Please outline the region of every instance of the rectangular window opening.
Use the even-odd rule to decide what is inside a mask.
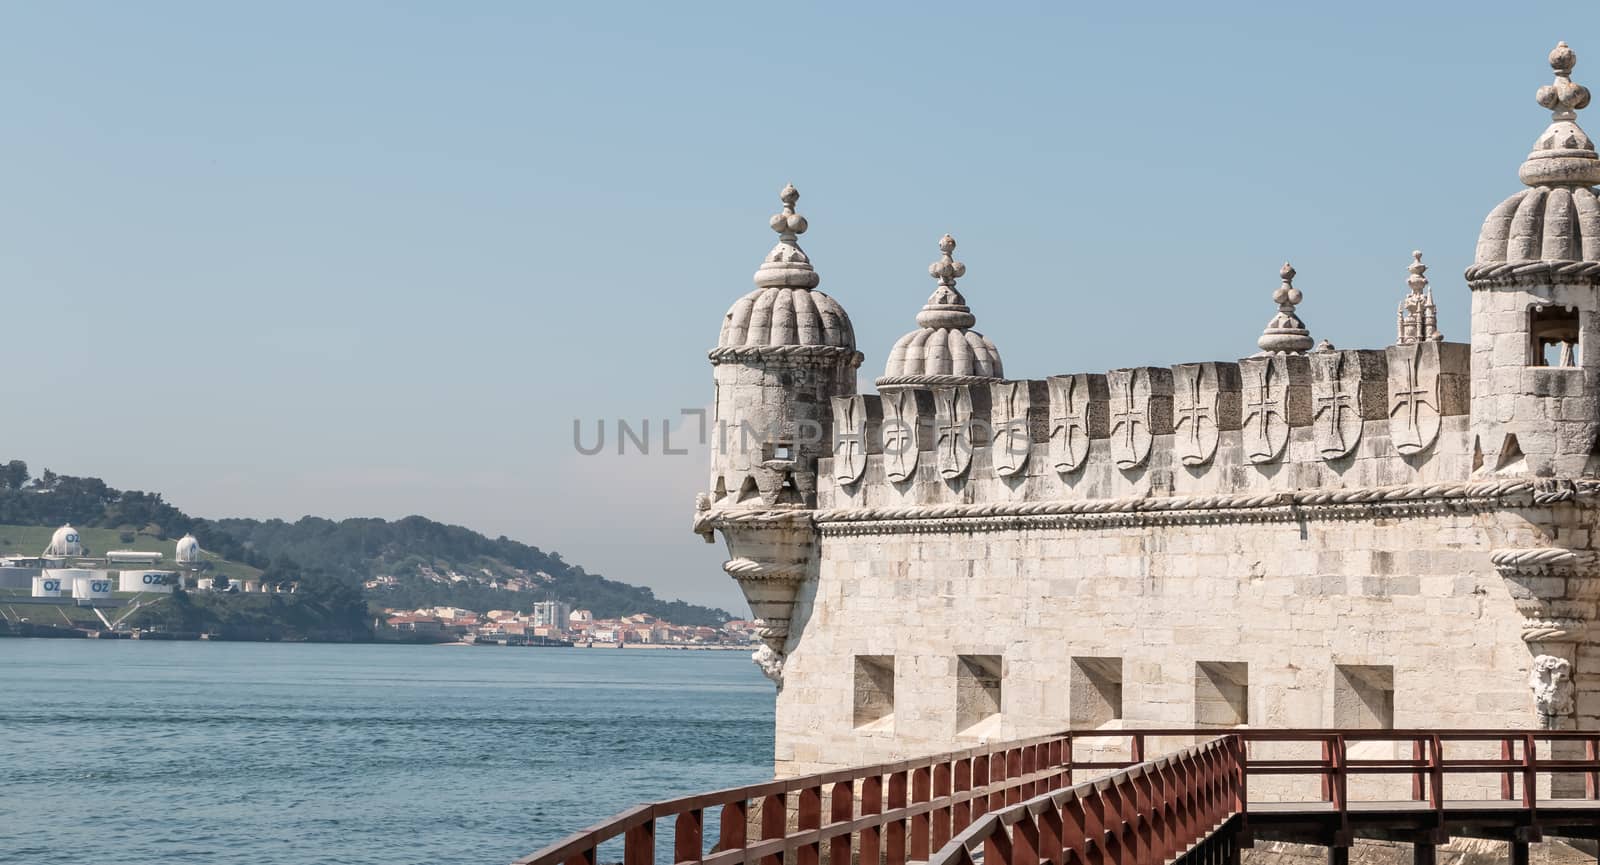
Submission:
[[[1552,304],[1529,307],[1530,365],[1560,368],[1577,368],[1581,362],[1580,316],[1578,308]]]
[[[1392,666],[1368,665],[1335,665],[1333,718],[1335,727],[1341,729],[1394,729],[1394,675]]]
[[[1230,727],[1248,725],[1248,665],[1244,662],[1197,662],[1195,676],[1195,722],[1197,727]]]
[[[894,695],[894,655],[857,655],[855,659],[853,707],[855,729],[869,731],[893,729]]]
[[[1074,657],[1071,664],[1069,687],[1069,721],[1072,729],[1092,729],[1122,719],[1122,659],[1103,657]]]
[[[1002,657],[998,655],[962,655],[957,657],[956,718],[958,735],[988,737],[998,735],[1000,728],[1000,716],[1002,704]]]

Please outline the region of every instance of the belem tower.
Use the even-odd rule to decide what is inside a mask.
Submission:
[[[756,288],[729,309],[711,356],[715,385],[711,483],[696,505],[695,531],[728,547],[726,568],[764,625],[757,661],[777,684],[776,758],[779,775],[855,765],[1076,727],[1600,727],[1600,199],[1600,157],[1576,119],[1591,93],[1571,79],[1576,57],[1564,42],[1548,56],[1555,78],[1535,95],[1552,117],[1518,171],[1523,186],[1487,213],[1463,288],[1443,292],[1444,304],[1471,298],[1471,333],[1458,342],[1441,333],[1421,252],[1396,283],[1396,340],[1391,346],[1360,350],[1316,343],[1299,313],[1295,269],[1284,264],[1257,351],[1242,359],[1010,379],[966,298],[954,238],[939,240],[934,292],[888,355],[874,395],[856,392],[860,353],[844,306],[826,294],[798,238],[808,229],[791,186],[771,222],[779,240],[755,273]]]

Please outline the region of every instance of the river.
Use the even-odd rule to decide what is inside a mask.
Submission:
[[[774,689],[743,652],[424,646],[0,639],[0,861],[35,864],[100,861],[131,865],[186,862],[303,865],[327,863],[463,863],[501,865],[635,803],[771,778]]]

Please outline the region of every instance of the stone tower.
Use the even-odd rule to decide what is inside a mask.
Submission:
[[[1493,473],[1577,477],[1592,467],[1600,425],[1600,405],[1594,397],[1600,385],[1600,348],[1594,341],[1600,309],[1600,200],[1594,187],[1600,180],[1600,162],[1592,141],[1576,123],[1576,112],[1589,104],[1590,92],[1570,79],[1577,57],[1564,41],[1548,56],[1556,81],[1537,90],[1537,103],[1553,112],[1553,121],[1538,139],[1518,173],[1526,188],[1508,198],[1489,214],[1480,233],[1474,264],[1465,274],[1472,292],[1471,407],[1475,469],[1480,475]]]
[[[811,544],[808,513],[816,504],[817,460],[832,453],[831,398],[856,393],[855,374],[862,360],[848,315],[834,299],[816,289],[820,279],[797,240],[807,229],[806,219],[795,211],[798,191],[790,184],[781,191],[783,209],[769,221],[780,239],[753,276],[757,288],[737,301],[724,317],[717,347],[709,353],[715,384],[711,438],[712,464],[709,495],[702,506],[734,515],[720,524],[732,558],[724,568],[740,585],[762,627],[768,671],[780,665],[796,591],[806,572]],[[740,512],[763,518],[739,520]]]

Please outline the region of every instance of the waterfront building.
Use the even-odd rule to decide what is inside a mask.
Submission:
[[[552,600],[534,602],[532,610],[532,624],[538,627],[554,628],[563,629],[567,627],[571,611],[571,605],[564,602]]]
[[[1535,97],[1552,114],[1517,173],[1523,187],[1488,211],[1466,279],[1434,296],[1423,256],[1395,237],[1396,344],[1355,350],[1317,341],[1299,308],[1305,297],[1337,299],[1338,290],[1285,264],[1259,279],[1265,329],[1243,322],[1215,343],[1222,360],[1093,371],[1004,369],[997,341],[979,333],[973,304],[1007,302],[959,260],[953,236],[938,238],[933,293],[885,357],[875,393],[856,393],[862,356],[843,304],[819,290],[820,276],[798,241],[808,228],[791,185],[770,223],[779,240],[755,273],[756,288],[729,308],[710,358],[715,383],[711,478],[696,507],[695,531],[727,543],[726,566],[760,620],[758,662],[777,685],[776,760],[779,775],[887,760],[1079,727],[1426,727],[1600,729],[1600,647],[1591,636],[1600,597],[1600,203],[1600,157],[1576,119],[1590,93],[1571,79],[1575,54],[1563,43],[1549,56],[1555,79]],[[1470,334],[1441,334],[1436,307],[1471,304]],[[1045,295],[1036,312],[1070,322],[1069,293]],[[1488,197],[1510,172],[1465,181]]]

